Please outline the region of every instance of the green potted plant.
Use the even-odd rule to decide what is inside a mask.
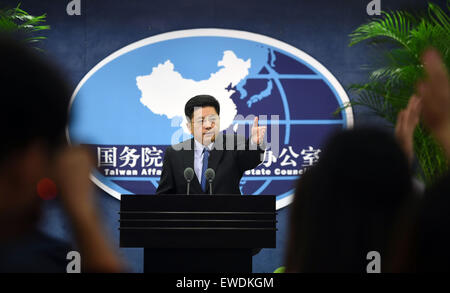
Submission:
[[[25,11],[20,8],[20,3],[14,8],[4,9],[0,9],[0,32],[13,33],[18,33],[23,36],[25,42],[29,43],[33,47],[39,50],[42,50],[36,45],[47,37],[44,36],[36,35],[36,33],[46,30],[50,30],[50,26],[44,24],[46,20],[46,14],[38,16],[31,15]]]
[[[370,108],[374,113],[395,125],[398,112],[406,106],[415,89],[415,84],[423,75],[423,67],[420,62],[420,58],[425,49],[429,47],[435,47],[442,55],[447,68],[450,69],[450,18],[448,12],[450,8],[450,0],[447,0],[447,6],[446,11],[437,5],[429,2],[427,11],[419,15],[414,15],[405,11],[383,12],[381,17],[373,19],[369,22],[360,26],[350,34],[350,42],[349,46],[353,46],[364,41],[368,41],[368,46],[372,47],[382,58],[378,59],[371,67],[368,82],[363,84],[353,84],[348,88],[357,95],[347,106],[362,106]],[[419,177],[427,185],[431,183],[442,174],[448,170],[448,163],[441,150],[423,124],[420,122],[414,134],[414,148],[421,170]]]

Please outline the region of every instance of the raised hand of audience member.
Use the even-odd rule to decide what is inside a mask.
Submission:
[[[92,272],[120,272],[124,270],[122,263],[117,254],[106,239],[101,225],[93,196],[93,186],[89,179],[90,171],[93,166],[93,160],[85,149],[78,147],[70,147],[61,152],[56,159],[55,168],[55,176],[60,193],[60,199],[71,220],[79,247],[82,261],[82,266],[85,271]]]
[[[410,99],[406,108],[398,113],[396,126],[395,129],[395,135],[399,143],[406,155],[411,165],[414,153],[413,146],[413,139],[414,131],[420,119],[421,107],[421,100],[414,94]]]
[[[422,59],[423,65],[427,76],[424,80],[418,83],[417,90],[418,94],[422,100],[422,110],[423,120],[434,136],[444,149],[448,159],[450,156],[450,83],[447,71],[443,61],[438,51],[434,49],[429,49],[423,54]]]

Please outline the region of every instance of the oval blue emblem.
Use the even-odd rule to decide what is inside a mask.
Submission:
[[[164,153],[166,147],[190,137],[185,126],[184,105],[188,99],[198,94],[211,94],[219,100],[221,107],[221,130],[230,130],[238,132],[252,124],[252,115],[260,115],[260,125],[268,124],[268,142],[279,142],[266,151],[264,162],[255,169],[245,172],[240,184],[242,195],[277,194],[277,210],[292,202],[295,181],[307,167],[312,165],[320,158],[321,146],[330,132],[353,126],[353,117],[351,107],[334,116],[335,110],[349,102],[345,91],[333,75],[315,59],[300,50],[285,43],[263,35],[240,31],[219,29],[192,29],[161,34],[133,43],[113,53],[91,69],[78,85],[73,95],[70,108],[72,120],[66,131],[69,143],[86,145],[94,151],[97,156],[96,167],[91,176],[94,183],[111,195],[119,199],[121,194],[154,194],[158,185]]]

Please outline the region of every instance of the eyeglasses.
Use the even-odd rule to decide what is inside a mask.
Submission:
[[[210,122],[208,123],[214,124],[218,123],[219,119],[219,116],[215,115],[212,115],[208,116],[196,119],[193,121],[194,125],[200,126],[201,125],[205,125],[205,123]]]

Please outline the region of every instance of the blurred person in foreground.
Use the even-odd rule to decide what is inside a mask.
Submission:
[[[369,252],[374,251],[379,252],[381,259],[381,271],[392,271],[392,258],[398,253],[395,245],[404,234],[398,232],[405,220],[409,221],[422,189],[414,180],[411,169],[414,155],[413,146],[413,133],[419,121],[422,104],[417,95],[413,95],[405,109],[399,112],[394,135],[380,129],[370,128],[347,130],[335,134],[329,138],[318,163],[307,171],[298,182],[291,213],[290,230],[286,261],[286,272],[324,272],[365,273],[370,262],[367,258]]]
[[[397,272],[450,272],[449,264],[450,260],[450,172],[441,178],[437,178],[436,182],[426,190],[424,197],[417,206],[413,213],[414,219],[403,226],[404,235],[397,244],[396,250],[398,255],[392,269]],[[438,51],[431,48],[423,54],[422,61],[426,74],[426,78],[417,84],[417,96],[422,100],[422,114],[423,122],[441,147],[448,160],[450,160],[450,80],[444,63]]]
[[[0,146],[0,272],[65,272],[69,262],[66,258],[68,252],[74,249],[62,242],[46,235],[37,229],[42,200],[38,194],[38,184],[44,184],[44,189],[52,190],[52,182],[56,183],[58,195],[72,225],[76,241],[76,248],[81,254],[81,272],[119,272],[123,270],[123,265],[104,237],[95,207],[89,175],[93,163],[87,152],[79,148],[72,148],[65,145],[64,133],[68,120],[68,109],[71,93],[61,73],[35,52],[10,36],[2,35],[0,39],[0,124],[2,139]],[[45,193],[40,192],[41,196],[45,197]]]
[[[326,159],[326,163],[319,163],[305,174],[299,182],[291,216],[291,233],[287,257],[287,272],[363,272],[367,262],[364,254],[373,249],[381,253],[383,272],[450,272],[448,265],[450,258],[450,237],[448,232],[450,228],[450,173],[438,179],[434,185],[428,188],[422,198],[411,196],[405,175],[404,162],[394,168],[386,169],[385,173],[372,178],[372,183],[360,185],[365,181],[370,181],[371,174],[361,169],[371,155],[363,149],[357,149],[360,154],[366,153],[356,167],[351,168],[357,176],[350,179],[349,185],[332,186],[320,185],[321,180],[326,179],[335,174],[340,179],[343,169],[338,172],[335,167],[339,166],[338,151]],[[384,138],[376,142],[370,141],[360,145],[367,149],[371,143],[383,145],[385,150],[391,149],[392,154],[397,153],[392,159],[399,163],[405,156],[410,166],[413,156],[413,134],[421,113],[424,123],[442,148],[448,160],[450,159],[450,80],[444,63],[439,53],[434,49],[429,49],[423,54],[422,59],[427,78],[417,84],[417,92],[410,100],[406,109],[399,112],[395,133],[396,138],[404,155],[399,154],[396,146]],[[351,192],[357,180],[356,190],[366,186],[367,192],[360,192],[361,196],[352,197],[352,192],[342,195],[344,187],[352,186]],[[380,186],[385,187],[390,197],[386,198]],[[332,173],[323,169],[326,164],[331,167]],[[387,157],[381,158],[376,164],[386,162]],[[331,162],[330,157],[337,159],[335,164]],[[336,135],[334,145],[339,145]],[[378,179],[378,186],[373,179]],[[379,191],[379,196],[374,196]]]
[[[286,263],[286,272],[327,273],[365,273],[368,265],[367,254],[371,251],[377,251],[383,259],[391,254],[390,248],[395,226],[405,204],[411,199],[412,185],[410,166],[407,157],[393,135],[378,129],[365,128],[342,131],[332,136],[325,145],[320,159],[316,165],[307,170],[298,183],[291,212],[290,233]],[[382,268],[385,262],[381,262]]]

